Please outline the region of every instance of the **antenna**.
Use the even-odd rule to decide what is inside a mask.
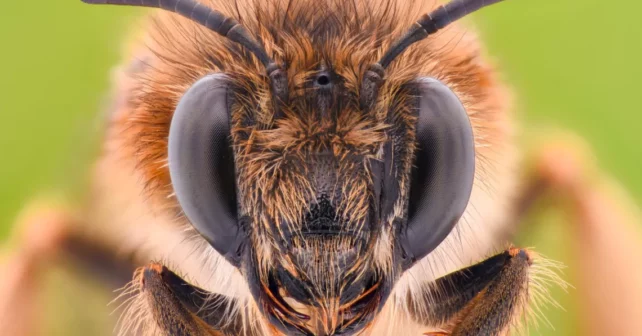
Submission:
[[[431,13],[423,15],[403,36],[392,44],[377,63],[370,65],[364,76],[361,89],[361,105],[365,108],[370,108],[376,100],[379,88],[383,81],[383,77],[386,69],[394,59],[404,51],[411,45],[422,40],[461,18],[482,8],[496,3],[503,0],[453,0],[447,4],[439,7]]]

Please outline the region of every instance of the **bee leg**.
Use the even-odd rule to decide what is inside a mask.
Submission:
[[[23,210],[15,225],[17,231],[14,235],[15,245],[4,257],[0,266],[2,273],[0,280],[0,335],[13,335],[17,336],[42,334],[38,323],[34,323],[38,318],[43,301],[42,293],[44,274],[53,267],[69,263],[72,267],[79,266],[93,276],[102,280],[108,280],[106,284],[113,289],[119,288],[130,281],[134,267],[125,260],[117,259],[115,252],[89,241],[73,229],[78,227],[77,220],[73,214],[62,207],[40,202],[35,202]]]
[[[35,210],[27,209],[18,221],[17,229],[22,231],[17,234],[18,244],[4,256],[2,264],[2,277],[0,277],[0,335],[33,335],[40,331],[33,322],[37,314],[39,298],[39,280],[42,269],[50,262],[50,258],[57,250],[64,235],[65,227],[69,219],[66,213],[57,211],[53,209],[44,209],[40,208]]]
[[[550,188],[550,194],[563,204],[570,223],[568,248],[572,257],[575,276],[573,283],[577,287],[580,312],[584,324],[580,334],[591,335],[631,335],[638,334],[642,328],[642,269],[633,265],[639,265],[642,258],[642,233],[639,209],[618,183],[613,180],[598,168],[588,146],[579,139],[568,137],[561,141],[557,141],[542,147],[536,157],[536,170],[541,178]]]
[[[235,305],[235,301],[219,294],[214,294],[189,284],[164,266],[157,263],[152,263],[138,270],[135,277],[140,283],[140,294],[146,305],[152,313],[152,318],[162,334],[173,336],[227,335],[238,335],[242,333],[242,323],[239,315],[230,313],[230,309]]]
[[[516,248],[511,248],[472,266],[455,272],[438,279],[433,283],[425,285],[423,292],[409,297],[408,307],[414,319],[420,324],[437,326],[439,331],[426,333],[425,335],[460,335],[464,336],[485,335],[498,335],[504,333],[520,315],[520,311],[524,306],[528,294],[529,276],[529,269],[533,262],[529,251]]]

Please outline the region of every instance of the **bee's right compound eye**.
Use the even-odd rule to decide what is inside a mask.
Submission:
[[[170,127],[168,146],[168,156],[170,176],[175,194],[185,215],[200,234],[222,255],[233,264],[239,266],[239,254],[245,240],[245,235],[240,228],[237,217],[236,180],[233,149],[231,143],[228,84],[224,74],[213,74],[200,79],[183,95],[175,110]]]
[[[423,78],[418,81],[418,111],[416,129],[416,139],[417,147],[411,182],[407,225],[400,238],[402,247],[411,264],[424,257],[438,246],[452,230],[463,214],[468,204],[473,185],[475,166],[474,140],[471,126],[466,110],[454,92],[443,83],[433,78]]]

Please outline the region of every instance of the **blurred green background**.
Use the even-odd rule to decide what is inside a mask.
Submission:
[[[642,133],[642,107],[639,81],[642,76],[642,2],[629,0],[569,0],[523,1],[512,0],[475,15],[473,19],[481,31],[490,53],[518,94],[517,106],[525,144],[540,126],[552,125],[574,131],[586,138],[593,147],[602,167],[623,183],[638,202],[642,200],[642,147],[639,139]],[[92,152],[91,139],[96,140],[100,110],[108,89],[110,68],[118,62],[124,34],[142,11],[116,7],[94,7],[82,4],[80,0],[53,0],[49,1],[6,1],[0,13],[1,69],[0,98],[0,241],[10,233],[12,221],[23,204],[31,197],[44,191],[69,192],[86,170],[88,153]],[[99,332],[102,320],[72,306],[80,293],[92,292],[91,286],[77,280],[56,295],[70,299],[49,304],[47,319],[52,325],[50,335],[87,334],[110,334],[110,330]],[[552,258],[570,263],[563,247],[569,236],[556,210],[546,210],[530,220],[542,224],[519,239]],[[556,290],[553,295],[567,310],[547,309],[547,317],[555,328],[543,327],[532,334],[553,335],[576,335],[581,318],[576,312],[575,294],[572,288],[568,294]],[[88,296],[91,306],[102,307],[107,297]],[[59,320],[56,313],[61,308],[77,312]],[[573,282],[572,263],[564,274],[567,281]],[[52,281],[66,282],[54,275]]]

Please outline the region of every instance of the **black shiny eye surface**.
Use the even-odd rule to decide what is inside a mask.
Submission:
[[[168,155],[170,175],[175,194],[185,215],[196,229],[221,255],[234,264],[238,264],[238,253],[244,242],[244,235],[239,226],[237,217],[236,182],[234,159],[231,142],[229,115],[229,100],[228,87],[224,74],[215,74],[204,77],[194,84],[182,97],[175,110],[170,127],[168,146]]]
[[[465,211],[472,191],[475,167],[474,139],[471,125],[464,106],[453,91],[436,79],[422,78],[417,83],[419,93],[417,111],[416,140],[417,146],[411,183],[408,208],[408,221],[405,231],[400,238],[402,247],[413,263],[424,257],[438,246],[452,230]]]

